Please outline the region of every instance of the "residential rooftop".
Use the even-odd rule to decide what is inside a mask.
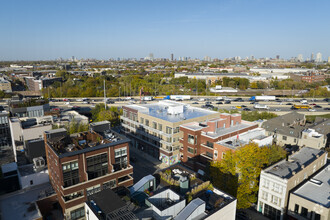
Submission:
[[[137,219],[135,215],[128,209],[126,202],[121,199],[113,190],[109,189],[106,189],[92,195],[88,196],[88,200],[86,203],[89,207],[99,219],[114,219],[129,220],[133,220]]]
[[[330,164],[329,164],[316,175],[292,193],[294,194],[311,201],[321,205],[327,208],[330,208],[329,192],[330,186],[330,181],[329,183],[330,175]]]
[[[297,113],[296,111],[295,111],[290,112],[290,113],[270,119],[264,122],[261,126],[261,127],[266,129],[268,131],[276,132],[280,134],[284,134],[288,136],[296,137],[296,138],[300,137],[301,132],[305,129],[305,118],[304,114]]]
[[[252,141],[253,142],[258,143],[262,143],[258,146],[263,146],[264,144],[267,145],[272,143],[272,136],[266,136],[265,134],[265,130],[261,128],[256,128],[254,129],[253,129],[243,133],[236,136],[231,137],[217,142],[217,144],[230,148],[235,150],[237,148],[245,145]]]
[[[202,132],[202,135],[208,136],[215,139],[216,138],[223,136],[227,134],[234,133],[239,131],[256,125],[255,123],[250,122],[242,120],[238,125],[234,125],[227,128],[225,128],[221,127],[216,129],[215,132]],[[199,130],[203,130],[206,126],[207,128],[207,124],[203,123],[196,122],[192,122],[182,125],[181,126],[181,127],[196,131]]]
[[[28,165],[20,166],[18,168],[19,172],[21,176],[27,176],[32,174],[41,172],[48,173],[47,166],[45,166],[42,170],[38,170],[38,172],[35,168],[34,170],[34,165],[32,164],[26,164]]]
[[[61,157],[74,155],[113,146],[120,144],[129,142],[129,139],[121,135],[110,129],[105,130],[101,132],[92,130],[84,132],[76,133],[77,134],[68,135],[67,131],[63,127],[58,129],[51,130],[45,132],[47,138],[47,142],[58,155],[61,155]]]
[[[297,173],[304,169],[304,167],[308,166],[310,164],[325,153],[324,151],[308,147],[303,147],[301,150],[294,154],[289,157],[288,160],[283,160],[277,163],[266,169],[265,170],[266,173],[269,173],[284,179],[289,179]]]
[[[171,101],[169,100],[162,100],[157,103],[148,104],[142,105],[137,105],[135,104],[131,105],[127,105],[126,107],[134,109],[144,114],[170,122],[178,122],[191,119],[205,116],[209,115],[216,114],[217,112],[205,109],[194,107],[191,106],[183,103]]]

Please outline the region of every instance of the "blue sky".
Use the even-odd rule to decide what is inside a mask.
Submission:
[[[156,57],[169,57],[172,52],[175,57],[184,56],[195,58],[202,58],[206,56],[222,58],[237,56],[273,57],[277,55],[288,58],[303,54],[305,58],[312,53],[322,52],[324,60],[330,55],[330,0],[216,0],[218,1],[170,0],[163,1],[157,0],[84,1],[80,0],[25,0],[19,1],[11,0],[1,2],[0,13],[0,60],[45,60],[59,58],[68,58],[72,56],[79,58],[93,58],[104,59],[122,57],[144,57],[151,53]]]

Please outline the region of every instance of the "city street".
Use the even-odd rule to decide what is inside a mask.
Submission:
[[[130,160],[130,163],[134,166],[133,171],[134,183],[138,182],[139,180],[145,176],[150,174],[152,175],[157,169],[161,169],[162,168],[161,161],[159,161],[143,152],[140,151],[132,147],[130,149],[130,158],[134,158],[134,162]]]

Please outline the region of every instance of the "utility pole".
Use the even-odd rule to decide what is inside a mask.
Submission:
[[[104,82],[104,97],[105,111],[107,107],[106,98],[105,84],[105,79]]]

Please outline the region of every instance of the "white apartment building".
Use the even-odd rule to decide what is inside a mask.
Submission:
[[[294,154],[287,159],[281,161],[261,171],[258,198],[258,211],[271,219],[282,220],[284,219],[287,212],[289,193],[292,189],[299,185],[301,182],[305,181],[318,170],[322,168],[327,163],[327,152],[307,147],[305,147]]]

